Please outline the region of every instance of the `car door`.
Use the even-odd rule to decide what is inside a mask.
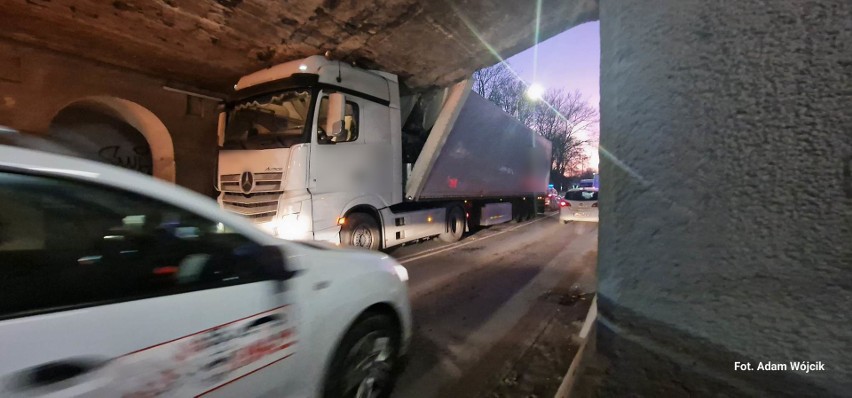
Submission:
[[[297,385],[294,371],[299,315],[282,280],[272,280],[269,270],[284,263],[280,247],[264,247],[221,223],[149,197],[94,184],[46,175],[24,174],[0,169],[0,374],[0,397],[75,397],[80,396],[127,397],[282,394]]]

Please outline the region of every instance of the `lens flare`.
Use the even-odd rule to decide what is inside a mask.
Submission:
[[[526,96],[530,99],[536,101],[542,98],[545,91],[544,87],[537,83],[532,83],[528,88],[526,92]]]

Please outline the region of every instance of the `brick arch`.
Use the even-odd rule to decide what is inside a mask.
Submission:
[[[152,175],[157,178],[174,183],[176,172],[173,143],[169,131],[159,118],[152,112],[146,108],[134,102],[121,98],[109,96],[92,96],[76,100],[61,108],[54,118],[63,110],[72,106],[83,106],[103,112],[120,119],[139,131],[148,143],[151,151],[152,165]]]

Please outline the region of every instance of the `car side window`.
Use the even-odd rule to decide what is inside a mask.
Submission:
[[[331,141],[336,143],[357,141],[359,134],[359,107],[355,102],[346,100],[345,105],[344,130],[340,137],[332,137]],[[321,100],[318,112],[318,121],[317,125],[322,129],[325,124],[328,111],[328,96],[324,96]]]
[[[96,185],[58,178],[0,172],[0,319],[70,308],[167,295],[253,282],[264,279],[257,260],[263,250],[260,245],[218,223],[177,207],[140,195]]]

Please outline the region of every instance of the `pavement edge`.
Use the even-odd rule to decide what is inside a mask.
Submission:
[[[597,317],[597,296],[595,296],[590,307],[578,336],[579,341],[579,347],[565,375],[561,384],[554,397],[555,398],[566,398],[570,397],[578,376],[583,365],[586,363],[585,358],[594,355],[594,344],[589,344],[594,336],[595,321]]]

